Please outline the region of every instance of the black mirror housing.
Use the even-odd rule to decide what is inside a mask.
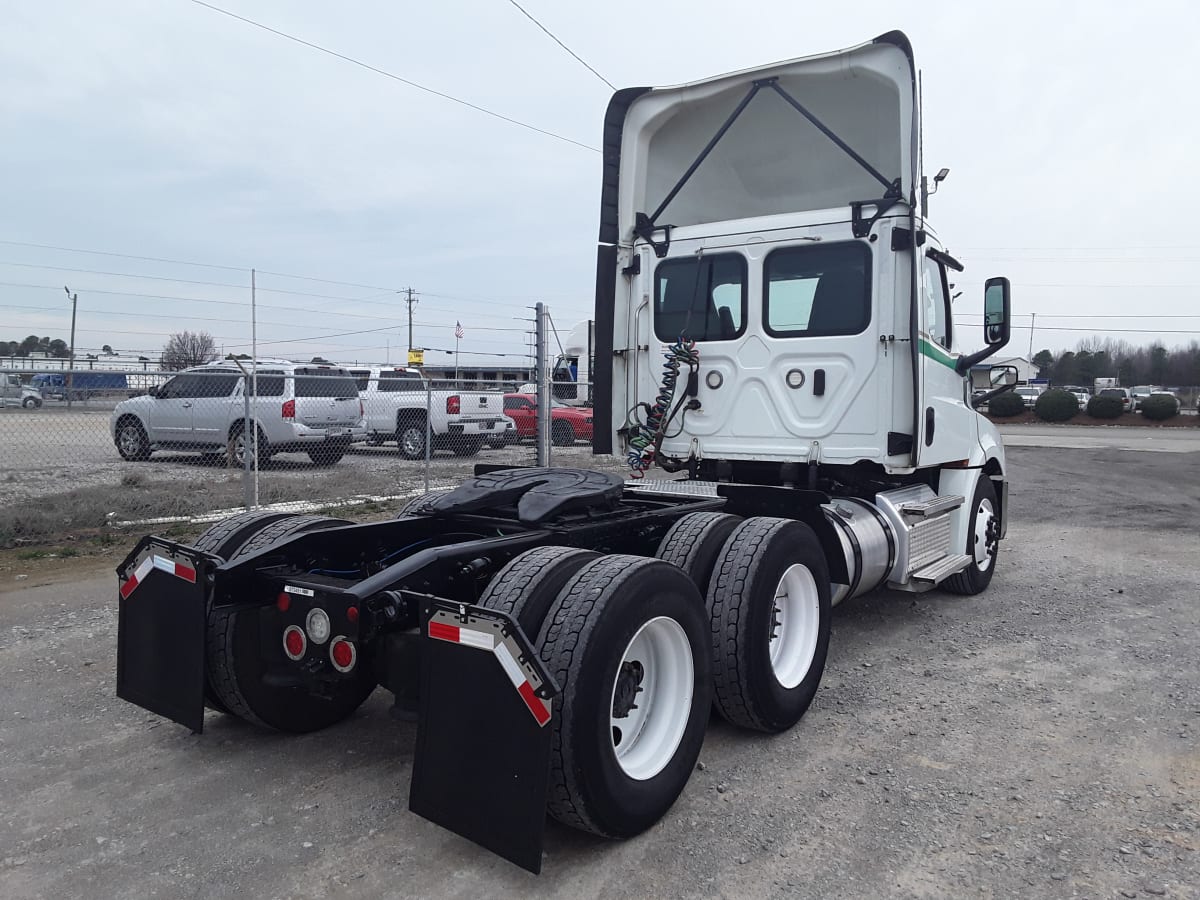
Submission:
[[[1008,343],[1011,335],[1011,308],[1010,283],[1008,279],[1003,277],[993,277],[985,281],[984,298],[984,339],[988,346],[998,348]]]
[[[992,277],[985,282],[984,297],[984,336],[986,347],[975,353],[959,357],[956,367],[958,375],[966,375],[976,364],[989,357],[1008,344],[1011,337],[1011,291],[1009,279],[1003,277]]]

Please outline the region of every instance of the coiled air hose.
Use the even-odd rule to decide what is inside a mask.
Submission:
[[[633,422],[629,429],[627,462],[632,471],[632,478],[640,479],[654,463],[669,425],[683,404],[677,404],[672,408],[677,390],[681,368],[685,363],[691,372],[698,371],[699,355],[695,341],[681,337],[665,351],[662,377],[654,404],[640,404],[646,411],[646,422]]]

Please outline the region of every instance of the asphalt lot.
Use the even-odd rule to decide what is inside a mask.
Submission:
[[[536,879],[406,811],[415,726],[390,720],[382,691],[341,727],[299,738],[278,736],[212,713],[199,737],[114,699],[115,580],[111,573],[62,580],[52,569],[18,584],[0,574],[0,897],[464,897],[592,896],[851,897],[1196,897],[1200,876],[1200,674],[1197,670],[1200,487],[1194,454],[1019,448],[1010,451],[1013,515],[994,584],[981,597],[876,593],[837,608],[826,678],[809,713],[795,729],[772,739],[711,722],[698,771],[665,820],[635,840],[611,844],[549,824],[543,875]]]

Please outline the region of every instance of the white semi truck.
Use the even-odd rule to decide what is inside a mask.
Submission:
[[[637,834],[666,814],[694,770],[711,708],[746,730],[773,733],[796,726],[816,694],[826,661],[833,605],[876,588],[979,594],[994,577],[1007,516],[1007,470],[1000,435],[973,407],[1016,383],[1015,369],[977,365],[1008,342],[1011,316],[1008,281],[986,280],[983,331],[954,326],[947,272],[960,270],[927,221],[916,69],[908,39],[895,31],[851,49],[668,88],[619,90],[606,111],[592,378],[597,451],[624,459],[630,479],[593,470],[476,467],[476,477],[452,490],[420,498],[395,521],[358,524],[320,517],[248,512],[213,527],[190,546],[146,536],[120,566],[119,695],[200,732],[206,707],[283,731],[302,732],[331,725],[350,715],[379,686],[394,694],[396,712],[419,721],[409,808],[528,868],[539,870],[545,812],[571,826],[615,839]],[[967,376],[974,366],[987,390],[972,400]]]

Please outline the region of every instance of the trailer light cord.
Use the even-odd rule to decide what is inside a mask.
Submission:
[[[632,478],[640,479],[653,464],[670,425],[686,404],[686,396],[675,400],[681,368],[685,363],[689,368],[689,376],[698,372],[699,354],[695,341],[682,336],[665,351],[662,377],[654,404],[639,404],[631,410],[630,419],[627,462],[632,471]],[[636,421],[637,407],[643,407],[647,410],[645,422]],[[675,437],[683,431],[682,419]]]

